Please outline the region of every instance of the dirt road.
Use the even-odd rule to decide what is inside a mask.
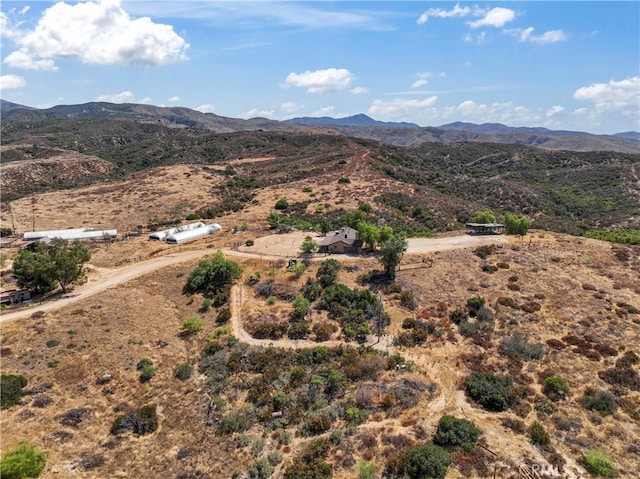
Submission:
[[[31,315],[34,311],[49,311],[61,308],[138,277],[168,266],[204,257],[213,253],[212,249],[200,249],[191,251],[180,252],[152,259],[115,269],[99,269],[96,274],[92,274],[89,280],[86,284],[78,286],[69,294],[53,300],[39,304],[37,303],[17,311],[3,313],[0,317],[0,323],[6,322]],[[223,250],[224,255],[242,257],[251,257],[269,260],[277,260],[287,256],[294,257],[299,253],[299,246],[308,233],[297,232],[291,234],[266,236],[256,240],[256,246],[259,240],[259,249]],[[415,238],[409,239],[407,253],[425,253],[453,249],[476,247],[482,245],[508,242],[508,238],[504,236],[478,236],[463,235],[443,238]],[[340,260],[353,261],[358,259],[352,256],[334,255],[329,255]],[[285,347],[310,347],[301,340],[298,346],[289,345]],[[328,258],[323,256],[314,259],[319,261]]]

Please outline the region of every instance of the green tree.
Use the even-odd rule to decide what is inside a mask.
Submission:
[[[318,229],[324,237],[331,229],[331,224],[327,218],[325,217],[321,217],[319,223],[317,226]]]
[[[395,279],[396,271],[397,266],[398,266],[407,247],[407,242],[404,234],[400,233],[395,235],[380,245],[380,252],[379,261],[383,266],[386,274],[391,280]]]
[[[338,275],[340,268],[340,264],[337,260],[333,259],[328,259],[323,262],[320,266],[317,272],[316,277],[321,286],[325,288],[333,284],[337,281]]]
[[[210,296],[223,292],[236,280],[242,275],[242,270],[237,263],[225,259],[222,252],[218,251],[210,258],[200,261],[198,265],[189,275],[183,290],[184,294],[201,293]]]
[[[303,319],[309,311],[310,304],[309,300],[299,294],[293,301],[293,309],[290,316],[294,319]]]
[[[483,224],[495,223],[496,219],[494,213],[490,210],[480,211],[476,212],[473,218],[473,222]]]
[[[378,228],[374,225],[366,222],[359,222],[357,225],[358,237],[361,242],[365,248],[369,248],[371,251],[375,250],[378,244],[380,237],[380,232]]]
[[[25,249],[19,252],[14,259],[13,268],[19,287],[42,293],[53,290],[58,284],[64,294],[70,285],[78,283],[85,279],[83,266],[92,256],[79,240],[69,243],[59,238],[54,238],[50,245],[39,244],[33,252]]]
[[[318,249],[318,245],[315,242],[311,236],[306,236],[301,246],[301,249],[304,254],[310,254],[314,252]]]
[[[379,242],[382,243],[387,241],[393,237],[393,229],[389,226],[382,226],[384,227],[380,228],[379,235]]]
[[[508,234],[513,234],[523,236],[527,233],[532,224],[530,220],[524,216],[520,217],[512,213],[505,213],[504,220],[505,228]]]
[[[276,229],[281,225],[282,221],[282,216],[279,214],[275,212],[271,212],[268,216],[267,221],[271,229]]]
[[[346,226],[356,229],[358,222],[366,222],[366,213],[361,210],[353,210],[344,214],[342,218],[342,223],[346,224]]]
[[[38,477],[44,468],[46,463],[46,452],[39,450],[33,443],[28,440],[21,440],[17,447],[6,452],[0,463],[0,476],[4,479],[15,479],[34,478]]]

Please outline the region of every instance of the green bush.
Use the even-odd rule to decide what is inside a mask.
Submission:
[[[539,446],[546,450],[550,444],[550,437],[542,424],[536,421],[531,424],[527,430],[531,443],[535,445]]]
[[[148,382],[150,380],[155,376],[156,371],[154,367],[150,365],[147,365],[142,368],[140,373],[139,380],[142,383]]]
[[[616,467],[612,460],[608,457],[606,453],[600,450],[588,450],[584,458],[584,463],[587,469],[593,474],[606,478],[613,478],[617,475]]]
[[[10,407],[19,403],[24,394],[25,394],[23,390],[26,386],[28,382],[24,376],[12,374],[2,374],[0,377],[0,407],[3,409]]]
[[[193,371],[193,367],[189,364],[188,363],[184,363],[184,364],[179,365],[176,369],[174,373],[175,378],[183,381],[189,379],[192,375]]]
[[[188,336],[196,334],[204,329],[205,324],[203,320],[197,316],[193,316],[184,320],[181,327],[180,336]]]
[[[512,383],[509,377],[499,376],[492,373],[487,373],[475,372],[468,377],[465,382],[465,391],[467,395],[478,403],[482,407],[490,411],[498,412],[508,409],[513,402],[514,398],[511,388]]]
[[[328,454],[330,444],[327,439],[318,439],[310,442],[301,454],[293,459],[292,464],[284,471],[284,479],[330,479],[332,476],[332,466],[324,460]]]
[[[138,435],[143,435],[151,433],[157,430],[158,424],[158,419],[155,405],[146,405],[136,411],[132,411],[115,419],[111,427],[110,432],[115,435],[121,434],[129,430]]]
[[[471,452],[475,447],[481,433],[479,429],[471,422],[467,420],[461,419],[448,415],[443,415],[439,421],[436,433],[433,439],[434,444],[444,447],[461,447],[467,453]]]
[[[209,298],[204,298],[200,307],[199,310],[201,313],[205,313],[209,311],[212,305],[212,300]]]
[[[553,400],[557,400],[565,397],[569,395],[570,389],[565,380],[561,377],[555,375],[546,378],[544,382],[543,393]]]
[[[358,471],[358,479],[373,479],[375,471],[375,464],[371,462],[364,461],[357,463],[356,467]]]
[[[486,301],[484,297],[480,296],[475,296],[467,299],[467,308],[470,316],[475,317],[480,308],[485,306]]]
[[[403,479],[407,477],[410,479],[440,479],[444,478],[451,463],[451,458],[448,452],[439,446],[429,443],[414,446],[402,452],[391,459],[387,465],[385,472],[385,477],[392,479]]]
[[[40,451],[33,443],[28,440],[21,440],[17,447],[6,452],[0,463],[0,476],[4,479],[14,479],[35,478],[39,476],[45,466],[46,460],[46,452]]]
[[[530,343],[526,334],[520,332],[516,332],[512,336],[501,341],[499,350],[502,355],[509,356],[516,356],[526,361],[541,359],[544,354],[544,347],[542,343]]]
[[[190,273],[182,292],[186,294],[198,293],[202,293],[209,297],[213,297],[228,290],[232,283],[242,275],[242,270],[235,262],[225,259],[222,252],[218,251],[212,258],[206,259],[199,262],[197,267]]]
[[[245,241],[245,246],[249,247],[254,246],[254,241],[255,240],[249,239]]]
[[[347,184],[351,183],[351,180],[347,177],[340,177],[338,180],[338,184]]]
[[[280,210],[285,210],[289,208],[289,204],[287,200],[283,198],[281,199],[279,199],[274,206],[275,209]]]
[[[579,402],[587,409],[598,412],[602,416],[606,416],[614,413],[617,408],[617,398],[613,394],[602,391],[597,391],[588,387]]]

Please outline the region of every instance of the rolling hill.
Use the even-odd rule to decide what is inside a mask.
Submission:
[[[80,105],[63,105],[41,110],[12,103],[2,100],[3,129],[11,130],[12,126],[55,119],[131,119],[137,121],[154,123],[176,128],[199,128],[221,133],[259,130],[292,132],[319,129],[357,138],[373,139],[400,146],[411,146],[426,142],[439,142],[446,143],[468,141],[523,144],[548,149],[565,149],[579,151],[613,151],[629,153],[640,153],[640,143],[637,132],[629,132],[616,135],[595,135],[582,132],[556,131],[540,128],[516,128],[498,124],[488,124],[478,125],[458,122],[438,127],[420,127],[412,123],[379,122],[363,114],[337,119],[328,117],[316,118],[295,118],[284,122],[262,118],[254,118],[247,120],[230,118],[180,107],[161,107],[137,104],[88,103]]]

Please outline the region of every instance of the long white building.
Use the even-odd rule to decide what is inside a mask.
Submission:
[[[91,239],[102,239],[106,237],[115,238],[117,237],[117,230],[96,230],[89,228],[75,228],[77,229],[53,230],[44,231],[24,232],[23,239],[28,241],[40,239],[45,237],[50,239],[59,238],[66,240],[73,240],[78,239],[82,240]]]
[[[177,232],[166,237],[166,242],[169,244],[179,244],[195,240],[214,233],[222,229],[221,225],[215,223],[211,223],[213,224],[203,226],[198,228],[191,229],[186,231]]]
[[[200,221],[195,223],[189,224],[178,227],[171,228],[154,232],[149,235],[149,240],[156,241],[161,241],[166,239],[170,235],[181,232],[203,227],[206,225]]]

